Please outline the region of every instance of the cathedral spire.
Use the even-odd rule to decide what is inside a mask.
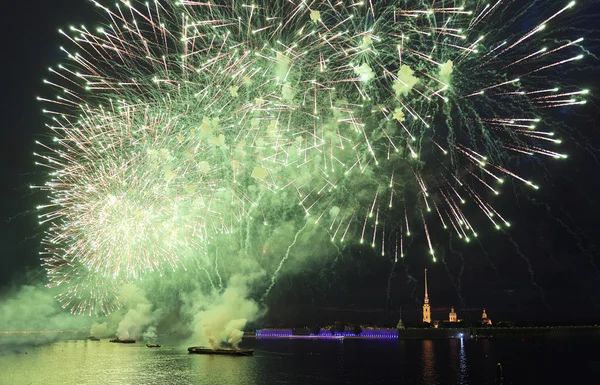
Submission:
[[[425,303],[429,303],[428,293],[427,280],[427,269],[425,269],[425,296],[424,301]]]
[[[397,329],[403,329],[405,328],[402,318],[402,307],[400,307],[400,316],[399,321],[397,325]]]
[[[429,300],[428,296],[427,279],[427,269],[425,269],[425,292],[423,308],[423,322],[426,323],[431,323],[431,318]]]

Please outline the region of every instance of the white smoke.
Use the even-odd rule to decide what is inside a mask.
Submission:
[[[118,325],[116,334],[119,339],[137,339],[141,337],[144,330],[156,317],[153,311],[153,306],[139,289],[130,286],[131,291],[128,295],[131,306]]]
[[[405,115],[402,109],[402,108],[399,107],[394,110],[393,118],[397,120],[399,122],[404,122],[405,118]]]
[[[22,286],[17,290],[4,292],[0,297],[0,350],[5,346],[35,345],[50,342],[62,336],[67,337],[75,335],[74,333],[87,330],[92,322],[91,318],[80,316],[76,316],[63,309],[54,297],[55,291],[44,287]],[[73,331],[68,333],[59,333],[66,330]]]
[[[420,80],[414,76],[414,71],[410,67],[406,65],[402,65],[398,73],[398,79],[394,81],[393,88],[397,96],[406,96],[414,86]]]
[[[283,82],[286,80],[290,66],[291,61],[289,57],[284,54],[280,52],[277,52],[276,60],[275,75],[278,81]]]
[[[109,329],[108,324],[108,322],[105,322],[101,323],[94,323],[90,329],[90,333],[89,331],[90,336],[94,336],[100,338],[105,338],[114,335],[114,330]]]
[[[441,81],[446,84],[450,84],[451,80],[451,75],[453,71],[453,63],[450,59],[446,63],[441,66],[439,72],[438,76]]]
[[[198,341],[202,344],[206,344],[214,348],[219,347],[224,341],[236,347],[240,343],[243,335],[243,329],[248,321],[256,320],[262,314],[257,303],[253,300],[248,298],[247,278],[238,275],[232,277],[227,288],[221,293],[214,293],[205,297],[199,293],[194,296],[186,295],[183,299],[189,306],[193,321],[193,335],[194,341]]]
[[[294,98],[297,92],[293,87],[289,81],[282,84],[282,96],[284,101],[289,102],[293,101]]]
[[[224,335],[228,336],[227,342],[233,346],[237,346],[241,341],[243,336],[243,332],[242,330],[245,326],[247,322],[247,319],[243,318],[242,319],[238,319],[230,321],[226,326]]]
[[[358,75],[359,75],[361,81],[363,82],[367,82],[374,78],[375,74],[372,69],[367,63],[363,63],[362,65],[358,67],[354,67],[354,72]]]
[[[156,327],[152,326],[149,326],[146,331],[142,334],[142,338],[144,342],[149,343],[155,343],[156,341],[157,335],[157,331]]]

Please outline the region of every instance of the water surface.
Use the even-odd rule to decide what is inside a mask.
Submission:
[[[345,384],[488,385],[495,384],[496,363],[501,362],[505,372],[505,384],[532,385],[596,383],[600,376],[600,339],[535,339],[384,341],[352,340],[339,341],[329,340],[245,340],[241,346],[257,349],[254,357],[191,355],[186,352],[187,345],[180,346],[163,341],[163,348],[151,349],[142,344],[114,344],[107,341],[59,341],[42,346],[14,348],[0,352],[0,385],[41,384],[81,385],[86,384],[183,384],[229,385],[280,384],[284,385]]]

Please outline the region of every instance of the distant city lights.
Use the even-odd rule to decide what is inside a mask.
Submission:
[[[300,335],[294,334],[292,329],[262,329],[256,331],[256,339],[282,338],[307,339],[312,339],[316,338],[321,339],[333,339],[354,338],[361,337],[359,338],[378,339],[398,339],[398,329],[370,329],[364,330],[357,335],[353,331],[336,332],[332,334],[330,330],[325,329],[321,329],[317,335],[311,333],[310,335]]]

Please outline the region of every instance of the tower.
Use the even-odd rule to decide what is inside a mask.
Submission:
[[[425,269],[425,292],[423,308],[423,322],[426,323],[431,323],[431,318],[429,300],[428,296],[427,279],[427,269]]]
[[[482,316],[482,321],[481,321],[483,325],[487,325],[491,326],[492,325],[492,321],[489,319],[485,309],[483,309]]]
[[[457,315],[454,309],[452,306],[451,311],[449,314],[449,322],[457,322]]]
[[[399,321],[396,328],[399,329],[405,329],[405,326],[402,319],[402,310],[400,307],[400,316]]]

